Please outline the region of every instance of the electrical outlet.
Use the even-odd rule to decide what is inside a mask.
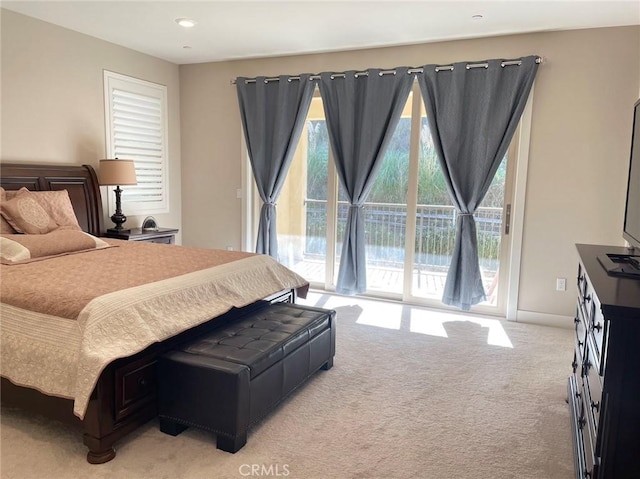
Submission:
[[[242,197],[242,189],[237,189],[236,192],[236,197],[237,199],[241,199]]]
[[[557,278],[556,281],[556,290],[559,291],[565,291],[566,289],[566,278]]]
[[[233,247],[229,245],[225,248],[229,251],[233,251]]]

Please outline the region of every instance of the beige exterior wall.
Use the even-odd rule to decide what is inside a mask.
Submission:
[[[103,83],[103,70],[108,70],[166,86],[168,95],[170,213],[154,215],[161,226],[181,227],[181,189],[179,69],[177,65],[85,35],[3,9],[1,13],[1,128],[0,158],[4,161],[62,164],[90,164],[97,169],[99,159],[105,158],[105,117]],[[126,226],[139,226],[144,217],[129,216]],[[106,228],[113,224],[107,216],[106,200],[104,206]],[[107,198],[106,187],[102,187],[103,198]]]
[[[229,82],[237,76],[272,75],[410,65],[516,57],[535,54],[545,57],[535,83],[518,309],[551,315],[572,315],[575,303],[576,243],[622,244],[623,205],[631,134],[632,107],[640,87],[640,27],[623,27],[520,35],[355,51],[180,66],[182,131],[183,219],[185,243],[210,247],[241,246],[241,201],[236,198],[236,189],[242,186],[242,136],[235,88]],[[567,292],[555,292],[555,277],[568,278]]]

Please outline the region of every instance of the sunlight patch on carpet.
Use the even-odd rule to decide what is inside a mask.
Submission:
[[[303,304],[331,309],[336,307],[357,306],[361,308],[362,312],[356,322],[358,324],[396,330],[408,328],[410,332],[445,338],[449,337],[446,327],[446,323],[457,322],[469,322],[477,325],[486,330],[487,345],[513,348],[513,345],[502,325],[500,320],[472,315],[459,314],[432,310],[408,305],[335,295],[329,295],[311,292],[307,299],[299,302]],[[408,312],[408,323],[403,321],[403,310]]]
[[[391,329],[399,330],[401,326],[401,311],[402,307],[400,305],[388,303],[360,302],[356,303],[364,310],[356,322],[357,324],[373,326]]]
[[[487,329],[487,344],[509,348],[514,348],[507,334],[499,320],[465,315],[431,311],[422,309],[411,308],[411,321],[410,330],[413,332],[435,336],[444,337],[448,337],[445,325],[446,323],[464,321],[476,324]]]

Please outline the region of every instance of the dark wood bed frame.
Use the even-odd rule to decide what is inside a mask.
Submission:
[[[216,323],[231,321],[244,313],[276,301],[295,302],[295,291],[283,291],[241,309],[234,309],[182,334],[151,346],[136,355],[114,361],[103,371],[91,396],[84,419],[80,420],[73,413],[73,400],[48,396],[30,388],[17,386],[2,377],[1,403],[41,413],[83,427],[83,443],[88,447],[87,462],[94,464],[101,464],[109,461],[115,457],[114,443],[156,416],[156,361],[159,356],[179,343],[204,333]],[[33,191],[56,190],[67,189],[80,225],[88,233],[99,236],[104,232],[101,194],[95,171],[91,166],[0,163],[0,184],[7,190],[17,190],[24,186]]]

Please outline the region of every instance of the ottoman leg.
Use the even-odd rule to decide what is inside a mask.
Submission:
[[[163,418],[160,418],[160,428],[161,432],[174,436],[177,436],[187,428],[187,426],[183,425],[171,420]]]
[[[247,440],[247,433],[245,432],[232,437],[221,435],[217,435],[217,448],[226,452],[235,453],[239,450],[246,444]]]

